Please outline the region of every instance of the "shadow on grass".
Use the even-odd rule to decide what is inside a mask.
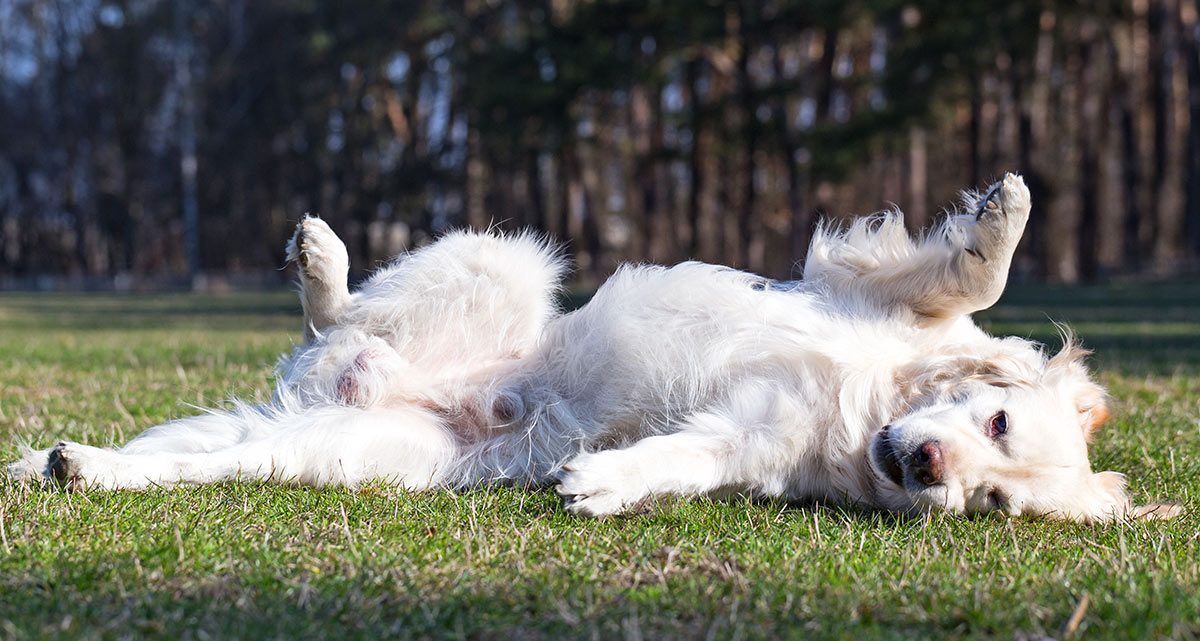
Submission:
[[[1200,315],[1200,281],[1164,281],[1159,282],[1102,284],[1096,285],[1058,285],[1010,284],[999,302],[999,306],[1034,307],[1046,307],[1073,310],[1083,310],[1096,307],[1136,308],[1140,307],[1193,309]]]
[[[676,586],[673,599],[660,599],[656,589],[608,589],[573,582],[573,571],[564,567],[551,576],[517,579],[486,586],[433,586],[410,582],[385,571],[361,577],[210,577],[201,581],[177,580],[142,586],[108,586],[92,591],[28,580],[4,586],[17,597],[0,609],[4,629],[15,638],[411,639],[662,639],[747,638],[751,639],[936,638],[961,635],[970,625],[959,616],[936,622],[909,620],[890,612],[884,600],[898,595],[878,594],[878,607],[867,606],[848,617],[841,607],[813,615],[787,605],[803,595],[788,595],[787,585],[739,587],[736,583]]]
[[[0,321],[5,327],[19,329],[47,328],[66,329],[159,329],[182,328],[240,329],[299,328],[303,312],[295,293],[284,290],[273,291],[220,294],[97,294],[93,293],[45,294],[0,294]]]

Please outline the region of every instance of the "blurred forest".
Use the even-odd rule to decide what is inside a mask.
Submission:
[[[582,280],[593,282],[627,259],[672,263],[696,257],[786,278],[802,257],[815,222],[899,206],[914,230],[928,226],[965,188],[982,187],[1008,170],[1023,172],[1034,193],[1034,217],[1015,265],[1017,278],[1075,282],[1122,277],[1161,277],[1196,271],[1200,258],[1200,38],[1196,0],[1120,0],[1074,3],[1045,0],[914,2],[891,0],[343,0],[3,0],[0,4],[0,285],[11,287],[185,286],[204,274],[242,283],[280,281],[284,242],[301,213],[320,213],[343,236],[360,271],[453,227],[536,228],[568,242]]]

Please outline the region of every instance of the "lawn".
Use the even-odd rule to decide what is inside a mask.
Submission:
[[[1125,471],[1136,500],[1173,499],[1189,506],[1187,514],[1170,522],[1128,522],[1097,526],[999,518],[903,520],[889,515],[830,507],[761,502],[659,501],[648,513],[599,521],[569,516],[551,491],[406,492],[385,486],[329,491],[244,484],[143,492],[65,493],[0,481],[0,639],[53,638],[341,639],[360,638],[644,639],[1053,638],[1197,638],[1200,634],[1200,518],[1193,507],[1200,485],[1200,284],[1021,289],[981,319],[993,331],[1058,342],[1054,321],[1067,321],[1096,353],[1092,363],[1113,395],[1113,416],[1092,450],[1096,468]],[[61,438],[120,443],[145,427],[233,397],[267,397],[275,358],[300,337],[297,305],[291,293],[220,296],[0,295],[0,456],[10,461],[23,441],[46,447]]]

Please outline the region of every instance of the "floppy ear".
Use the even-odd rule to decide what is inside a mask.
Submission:
[[[1090,443],[1096,430],[1110,418],[1111,414],[1106,403],[1107,395],[1104,389],[1090,379],[1084,360],[1090,352],[1079,345],[1068,335],[1064,340],[1064,346],[1046,365],[1046,375],[1052,384],[1057,384],[1064,393],[1070,396],[1079,415],[1081,428],[1086,441]]]
[[[999,387],[1031,385],[1037,377],[1037,372],[1029,365],[1002,353],[997,353],[984,356],[936,356],[919,360],[898,374],[896,378],[897,387],[904,393],[910,404],[918,404],[921,397],[929,397],[949,391],[965,383],[976,381]]]
[[[1085,440],[1090,443],[1095,432],[1102,425],[1111,417],[1111,413],[1106,404],[1102,400],[1085,410],[1080,410],[1083,414],[1082,428],[1083,428]]]

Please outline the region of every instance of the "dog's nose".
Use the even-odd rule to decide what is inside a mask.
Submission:
[[[923,443],[916,449],[911,458],[912,462],[911,467],[915,480],[927,486],[936,484],[941,482],[943,477],[943,461],[940,443],[934,439]]]

